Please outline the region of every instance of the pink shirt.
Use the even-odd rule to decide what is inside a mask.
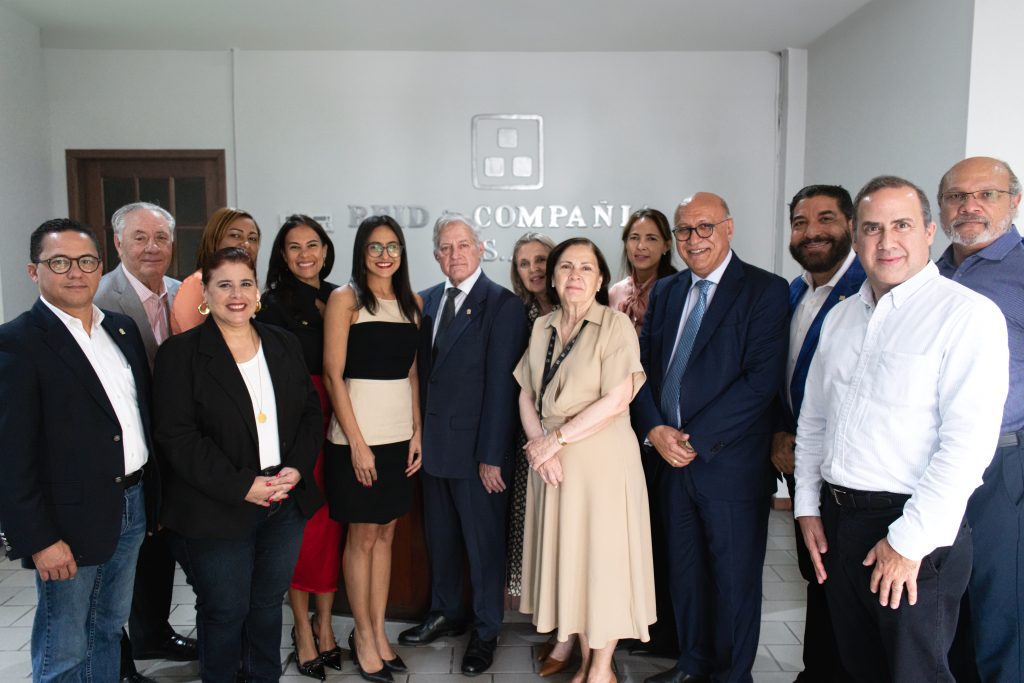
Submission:
[[[128,281],[141,300],[158,347],[169,336],[169,321],[168,294],[161,277],[160,286],[161,290],[158,294],[151,290],[132,274],[121,264],[122,269]]]

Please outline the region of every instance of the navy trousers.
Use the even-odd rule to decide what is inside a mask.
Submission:
[[[681,653],[676,668],[685,673],[711,676],[719,683],[750,683],[759,637],[762,594],[762,569],[765,557],[770,500],[768,496],[750,500],[722,500],[709,498],[697,490],[688,469],[667,470],[662,480],[661,511],[668,541],[670,587]]]
[[[465,612],[462,602],[464,565],[467,558],[472,589],[473,624],[480,638],[489,640],[497,637],[501,629],[504,611],[504,592],[506,560],[505,529],[508,492],[488,493],[478,477],[459,479],[434,477],[424,472],[422,476],[423,483],[425,536],[431,569],[431,612],[439,612],[452,619],[461,619]],[[511,483],[507,473],[503,471],[505,482]]]

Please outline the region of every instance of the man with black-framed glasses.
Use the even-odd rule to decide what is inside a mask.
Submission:
[[[741,261],[731,248],[734,221],[724,199],[702,191],[683,201],[675,212],[676,249],[689,269],[658,281],[653,288],[640,337],[641,358],[648,380],[633,402],[633,420],[650,445],[644,456],[664,459],[666,466],[658,482],[669,555],[669,584],[678,630],[680,656],[674,668],[647,678],[646,683],[750,682],[759,637],[762,591],[762,565],[765,558],[770,497],[775,488],[775,475],[768,458],[773,420],[772,403],[782,385],[788,342],[788,286],[784,279]]]
[[[942,177],[938,192],[941,226],[952,243],[936,262],[940,273],[994,301],[1006,318],[1010,353],[1009,392],[1003,409],[1000,439],[992,461],[967,506],[967,518],[972,530],[974,563],[957,630],[951,662],[958,681],[1016,682],[1024,680],[1024,461],[1024,244],[1013,222],[1021,200],[1021,183],[1006,162],[988,157],[971,157],[956,164]]]
[[[0,456],[8,490],[0,499],[0,519],[9,556],[36,570],[37,607],[32,630],[31,653],[34,681],[83,679],[111,681],[119,680],[121,630],[130,610],[137,554],[145,532],[155,530],[158,482],[149,426],[149,373],[145,350],[137,328],[129,317],[100,310],[92,303],[103,271],[98,244],[90,229],[66,218],[44,222],[31,236],[28,274],[38,285],[40,297],[32,309],[0,328]]]

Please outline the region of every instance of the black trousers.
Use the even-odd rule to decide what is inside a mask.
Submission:
[[[852,680],[865,683],[954,683],[947,659],[956,628],[960,602],[970,577],[972,558],[971,531],[964,521],[953,544],[935,549],[922,560],[917,579],[917,603],[911,607],[904,593],[898,609],[880,606],[877,595],[870,592],[870,578],[873,567],[865,567],[862,563],[869,550],[888,533],[888,526],[902,515],[902,505],[868,510],[839,507],[830,495],[823,495],[822,518],[829,549],[822,559],[828,576],[824,584],[843,667]]]
[[[122,672],[122,676],[135,672],[132,650],[142,651],[154,649],[175,633],[168,621],[172,597],[175,561],[163,532],[146,536],[140,549],[136,572],[132,603],[128,626],[132,637],[130,641],[126,632],[122,631]]]
[[[662,521],[661,496],[659,482],[668,466],[655,448],[642,445],[641,449],[650,509],[652,546],[657,621],[650,626],[651,647],[666,657],[678,657],[678,638],[670,588],[670,575],[668,545],[665,526]]]
[[[847,679],[843,674],[825,591],[825,586],[818,583],[810,557],[798,520],[794,519],[796,549],[800,574],[807,581],[805,630],[803,642],[803,656],[804,670],[797,676],[796,683],[844,683]],[[783,475],[792,501],[794,497],[795,483],[793,475]]]

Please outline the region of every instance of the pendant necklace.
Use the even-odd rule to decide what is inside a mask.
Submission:
[[[243,379],[252,398],[257,400],[257,413],[256,418],[258,423],[263,424],[268,420],[267,416],[263,409],[262,374],[261,364],[258,357],[259,349],[257,342],[253,338],[253,346],[256,351],[254,358],[257,370],[257,385],[259,389],[258,393],[253,389],[249,380],[248,372],[240,367],[242,370]],[[255,335],[252,331],[250,332]]]

